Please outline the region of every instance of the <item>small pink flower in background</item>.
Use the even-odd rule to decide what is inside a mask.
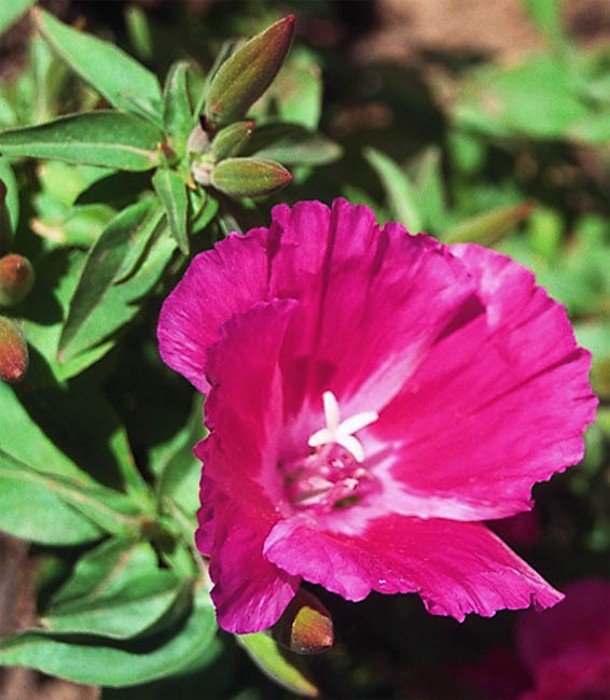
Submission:
[[[475,245],[444,246],[426,235],[410,236],[400,224],[377,225],[370,209],[338,199],[330,209],[316,201],[274,208],[271,226],[229,236],[210,251],[197,256],[163,307],[159,324],[160,351],[165,361],[207,395],[206,422],[211,434],[195,448],[203,463],[197,545],[209,561],[218,622],[227,630],[244,633],[271,627],[279,618],[304,579],[355,602],[375,590],[386,594],[417,592],[430,612],[462,619],[471,611],[489,617],[501,608],[550,607],[563,598],[481,522],[506,517],[531,508],[531,487],[583,458],[583,430],[593,418],[596,402],[588,383],[589,353],[577,347],[565,310],[536,286],[532,274],[506,257]]]
[[[520,696],[520,700],[610,700],[610,584],[604,580],[591,578],[580,580],[565,587],[565,599],[555,609],[542,612],[528,611],[519,618],[517,626],[517,647],[524,665],[529,670],[534,682],[534,688]]]

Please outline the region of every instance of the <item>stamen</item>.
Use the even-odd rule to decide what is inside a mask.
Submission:
[[[307,444],[311,447],[318,447],[337,444],[343,447],[359,463],[363,462],[365,457],[363,446],[354,435],[354,433],[371,424],[379,418],[377,412],[371,411],[362,412],[344,420],[340,421],[340,409],[335,395],[330,390],[323,393],[323,399],[326,427],[317,431],[310,436]]]

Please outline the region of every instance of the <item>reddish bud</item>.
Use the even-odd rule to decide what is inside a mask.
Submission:
[[[211,173],[211,184],[220,191],[230,196],[237,197],[254,197],[274,193],[289,183],[292,179],[292,175],[281,165],[273,161],[256,158],[228,158],[215,165]]]
[[[0,379],[12,383],[19,382],[24,376],[27,370],[29,362],[28,349],[23,334],[14,320],[0,316]]]
[[[300,588],[296,595],[271,631],[271,635],[276,642],[296,653],[303,654],[315,654],[322,653],[330,649],[334,642],[334,632],[332,619],[329,612],[312,593]]]
[[[35,276],[33,267],[28,259],[18,254],[10,254],[0,258],[0,306],[10,306],[18,303],[25,298],[32,288]]]
[[[267,89],[281,68],[292,42],[294,31],[294,15],[288,15],[248,41],[224,62],[212,80],[207,97],[205,115],[213,126],[228,124],[243,117],[249,108]]]
[[[254,126],[254,121],[241,121],[226,127],[217,133],[212,142],[211,147],[216,160],[221,160],[231,156],[237,155],[243,146],[248,140],[252,133]]]

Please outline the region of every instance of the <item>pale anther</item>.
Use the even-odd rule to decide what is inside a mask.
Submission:
[[[363,447],[359,440],[354,436],[355,432],[375,422],[379,418],[376,411],[368,411],[359,413],[341,421],[339,405],[335,396],[330,390],[323,393],[323,399],[326,427],[317,431],[310,436],[307,444],[311,447],[338,444],[351,454],[356,461],[360,463],[364,461],[365,456]]]

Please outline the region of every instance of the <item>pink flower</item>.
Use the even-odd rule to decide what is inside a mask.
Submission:
[[[534,688],[521,696],[521,700],[597,700],[610,699],[610,585],[605,580],[590,578],[575,582],[566,587],[566,598],[554,610],[541,613],[528,611],[519,618],[517,628],[517,645],[524,664],[534,680]]]
[[[550,607],[562,597],[480,521],[506,517],[531,507],[531,486],[582,459],[584,427],[593,419],[596,401],[588,385],[589,353],[577,347],[565,310],[535,285],[533,275],[504,256],[475,245],[444,246],[426,235],[410,236],[400,224],[376,225],[371,210],[339,199],[330,209],[315,201],[274,208],[272,226],[229,237],[195,259],[163,307],[159,325],[160,352],[165,361],[207,395],[206,423],[211,433],[195,450],[204,463],[197,545],[211,560],[212,595],[221,626],[245,634],[274,625],[304,579],[355,602],[374,590],[388,594],[418,592],[429,612],[461,619],[472,611],[488,617],[501,608]]]

